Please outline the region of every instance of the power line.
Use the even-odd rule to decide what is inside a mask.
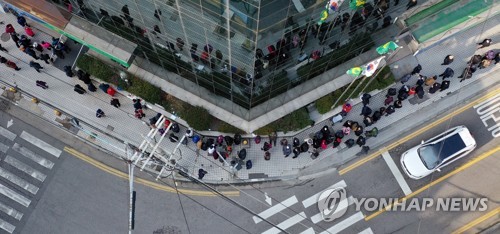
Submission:
[[[187,219],[183,205],[180,197],[178,188],[177,187],[177,183],[174,176],[173,177],[173,173],[170,174],[173,180],[176,192],[179,202],[181,209],[183,214],[184,220],[185,221],[188,232],[189,233],[191,233]]]

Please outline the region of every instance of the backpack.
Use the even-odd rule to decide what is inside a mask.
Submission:
[[[290,144],[286,144],[288,145],[284,145],[282,151],[283,149],[283,154],[286,156],[290,155],[292,151],[292,148]]]
[[[388,92],[386,96],[393,96],[397,94],[397,92],[396,88],[390,88],[389,87]]]
[[[244,160],[246,158],[247,154],[246,149],[241,149],[238,153],[238,157],[242,160]]]
[[[194,135],[192,139],[193,143],[198,143],[196,142],[200,141],[200,136],[196,135],[195,136]]]
[[[169,140],[174,143],[179,141],[179,138],[172,133],[171,133],[169,137]]]
[[[178,123],[173,123],[171,128],[172,132],[177,133],[179,133],[180,129]]]
[[[89,83],[88,85],[88,89],[90,92],[94,92],[98,89],[91,83]]]
[[[486,68],[490,66],[491,64],[491,60],[483,59],[481,63],[481,68]]]
[[[345,143],[348,148],[351,148],[355,143],[354,139],[350,139],[345,142]]]
[[[227,145],[230,146],[233,144],[233,138],[229,136],[224,136],[224,140],[225,140]]]
[[[208,144],[206,142],[202,142],[201,147],[201,148],[203,151],[207,151],[208,149]]]
[[[306,143],[308,142],[305,142],[301,144],[300,147],[300,151],[303,152],[307,152],[309,148],[309,144]]]
[[[241,143],[242,139],[241,135],[237,133],[237,134],[234,135],[234,143],[235,145],[239,145]]]
[[[256,144],[260,144],[261,140],[261,136],[259,135],[257,135],[254,140]]]

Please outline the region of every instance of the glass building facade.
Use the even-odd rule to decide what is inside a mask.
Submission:
[[[358,29],[367,22],[364,18],[362,10],[355,11],[348,9],[348,1],[322,24],[318,24],[320,14],[325,8],[326,0],[46,0],[45,4],[52,4],[62,11],[82,18],[117,35],[137,44],[135,64],[147,70],[161,70],[175,73],[184,79],[182,82],[169,80],[184,89],[247,120],[251,120],[313,89],[324,82],[312,78],[350,59],[373,46],[370,37]],[[158,76],[168,80],[169,76],[157,71]],[[357,39],[356,47],[348,43]],[[338,49],[338,53],[330,53]]]

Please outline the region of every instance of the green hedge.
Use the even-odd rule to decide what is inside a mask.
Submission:
[[[267,135],[275,131],[284,131],[282,132],[295,131],[300,130],[312,124],[312,120],[311,120],[307,111],[305,107],[303,107],[265,126],[253,132],[258,135]]]
[[[111,82],[113,76],[114,76],[118,74],[118,70],[99,60],[93,57],[87,55],[83,55],[78,58],[77,63],[76,63],[79,68],[87,72],[93,76],[97,78],[106,82]]]
[[[381,90],[389,86],[395,82],[395,78],[388,66],[385,66],[378,74],[378,75],[372,78],[367,78],[363,84],[362,82],[361,87],[355,89],[363,79],[361,78],[356,80],[342,98],[341,95],[345,90],[348,86],[345,86],[315,101],[316,108],[320,114],[324,114],[331,110],[331,106],[340,98],[342,99],[336,103],[338,107],[344,103],[342,100],[344,100],[348,97],[355,98],[359,97],[361,90],[367,85],[365,84],[371,80],[367,79],[373,79],[369,85],[364,89],[364,92],[370,92],[377,89]]]
[[[206,109],[200,106],[188,106],[190,107],[184,109],[184,111],[180,113],[180,117],[185,120],[188,124],[188,125],[194,129],[199,131],[208,130],[212,121],[212,117]]]
[[[358,34],[351,38],[353,39],[345,45],[329,53],[324,55],[319,59],[315,61],[309,63],[302,66],[297,69],[297,73],[301,80],[307,80],[319,75],[326,71],[346,62],[375,46],[374,42],[371,38],[370,34],[366,33],[362,34]]]

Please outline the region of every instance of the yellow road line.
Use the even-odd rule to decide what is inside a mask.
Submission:
[[[128,180],[128,174],[106,165],[90,157],[79,152],[72,148],[66,147],[63,150],[74,156],[98,168],[103,171],[118,177],[124,179]],[[157,183],[140,178],[135,178],[134,182],[159,190],[173,193],[177,193],[176,192],[175,188]],[[195,190],[182,189],[178,189],[179,192],[187,195],[200,196],[218,196],[214,193],[209,191]],[[221,191],[221,193],[227,196],[238,196],[240,195],[239,191]]]
[[[458,109],[442,118],[423,127],[413,132],[397,141],[390,144],[390,145],[386,146],[384,150],[390,150],[407,141],[438,125],[451,118],[463,112],[469,108],[483,101],[496,95],[500,92],[500,89],[497,89],[478,99]],[[373,159],[381,155],[381,152],[376,152],[354,163],[339,171],[339,175],[342,175],[352,170]]]
[[[496,215],[500,215],[500,207],[497,208],[478,218],[474,220],[460,228],[451,233],[453,234],[458,234],[463,233],[471,228],[488,219]]]
[[[365,217],[365,221],[371,220],[372,219],[389,209],[395,205],[396,205],[407,200],[408,199],[417,195],[431,187],[466,169],[470,167],[476,163],[494,154],[498,151],[500,150],[500,146],[496,146],[498,147],[492,149],[473,159],[469,161],[463,165],[457,168],[451,172],[437,179],[406,196],[399,199],[395,202],[374,213],[370,215]]]

